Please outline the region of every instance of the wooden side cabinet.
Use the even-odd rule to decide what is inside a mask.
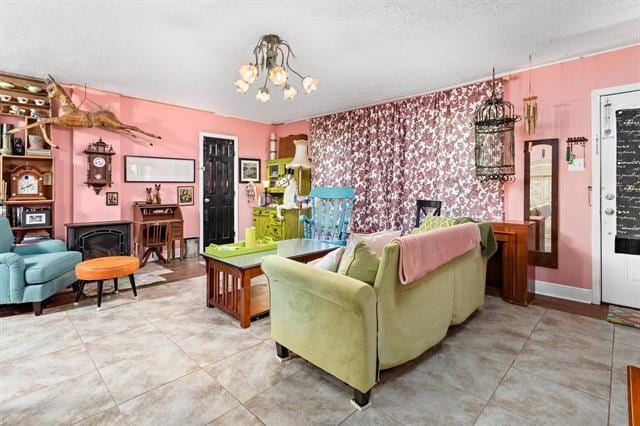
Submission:
[[[505,221],[501,222],[492,222],[492,227],[499,246],[498,252],[489,260],[487,271],[487,287],[492,288],[499,293],[504,300],[519,305],[527,306],[535,298],[535,269],[533,259],[531,255],[535,249],[535,240],[536,230],[534,222],[526,221]]]

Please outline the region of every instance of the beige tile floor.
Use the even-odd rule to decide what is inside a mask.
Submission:
[[[522,308],[488,296],[486,306],[461,326],[451,329],[445,341],[409,364],[381,373],[381,382],[373,389],[370,408],[357,412],[350,403],[349,388],[297,356],[282,364],[276,360],[274,343],[269,339],[269,318],[258,320],[246,331],[219,310],[203,308],[204,278],[139,289],[138,301],[128,291],[106,297],[101,311],[96,311],[93,298],[79,304],[48,310],[39,318],[29,314],[0,318],[0,425],[85,424],[181,425],[186,424],[246,425],[259,424],[382,424],[525,425],[541,424],[586,425],[626,424],[626,364],[640,364],[640,330],[610,325],[606,322],[537,307]]]

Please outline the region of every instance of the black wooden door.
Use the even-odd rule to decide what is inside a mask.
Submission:
[[[232,140],[210,137],[204,137],[203,146],[204,153],[203,194],[203,234],[205,247],[212,243],[217,244],[233,243],[235,236],[234,223],[235,212],[234,207],[234,197],[235,193],[234,180],[234,144]]]

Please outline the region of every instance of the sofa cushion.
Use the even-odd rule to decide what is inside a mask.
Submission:
[[[314,260],[307,263],[321,269],[333,272],[337,272],[339,265],[345,251],[345,247],[343,246],[337,249],[332,251],[328,253],[324,256]]]
[[[358,242],[364,242],[381,258],[385,246],[390,243],[393,239],[401,236],[402,230],[386,230],[368,234],[352,233],[349,237],[345,251],[338,267],[339,271],[343,266],[343,262],[345,262],[349,255],[354,249]]]
[[[451,217],[435,216],[426,216],[421,222],[419,227],[413,229],[411,233],[413,234],[430,231],[436,229],[452,226],[456,223],[456,219]]]
[[[380,258],[367,243],[361,241],[357,243],[353,249],[342,261],[338,270],[339,273],[369,284],[374,285],[380,262]]]
[[[68,251],[66,252],[48,253],[23,256],[25,267],[25,280],[27,285],[32,284],[37,284],[46,282],[61,276],[75,268],[76,264],[82,261],[82,256],[80,252]]]

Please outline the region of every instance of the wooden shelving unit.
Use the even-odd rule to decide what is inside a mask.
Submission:
[[[0,155],[0,215],[7,215],[12,225],[12,229],[18,243],[22,242],[25,237],[30,233],[45,231],[51,239],[55,237],[55,218],[54,213],[55,199],[54,195],[55,171],[53,156],[37,155],[12,155]],[[51,116],[50,104],[45,89],[47,84],[43,79],[0,72],[0,80],[13,84],[16,88],[8,89],[0,88],[0,95],[11,96],[10,100],[0,100],[0,123],[7,123],[19,126],[34,123],[36,119],[29,116],[31,108],[46,116]],[[45,200],[11,200],[11,191],[10,173],[14,168],[28,163],[49,176],[45,179],[44,192]],[[17,213],[22,209],[50,209],[50,225],[32,226],[21,226]],[[15,134],[13,138],[21,138],[26,150],[29,146],[29,135],[42,135],[41,128],[37,127]],[[29,92],[26,88],[27,84],[43,88],[43,92],[35,93]],[[19,115],[11,112],[11,105],[25,110],[25,115]],[[28,103],[20,103],[16,100],[20,96],[28,99]],[[37,105],[33,102],[37,99],[44,101],[44,105]],[[46,130],[49,136],[52,137],[51,128],[48,124]],[[6,193],[4,193],[4,182],[6,182]]]

